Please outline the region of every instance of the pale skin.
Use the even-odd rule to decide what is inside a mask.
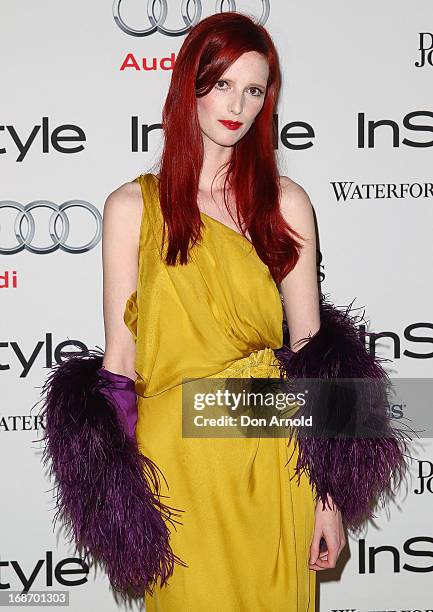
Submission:
[[[204,158],[199,182],[198,205],[201,210],[239,232],[239,228],[224,206],[222,188],[224,176],[219,170],[230,158],[234,144],[249,130],[264,103],[268,73],[267,60],[258,52],[247,52],[234,62],[206,96],[197,99],[197,109],[204,147]],[[105,340],[104,366],[111,371],[126,375],[135,380],[135,343],[123,320],[126,299],[136,290],[138,273],[137,264],[140,224],[143,204],[139,183],[132,182],[124,184],[109,195],[104,206],[103,243],[103,297]],[[319,298],[316,267],[316,236],[311,202],[305,190],[298,184],[286,176],[281,176],[281,212],[291,227],[300,233],[306,240],[295,268],[282,281],[280,287],[284,300],[292,351],[301,348],[300,339],[316,333],[320,327]],[[323,510],[320,502],[316,504],[313,536],[310,548],[310,569],[319,571],[335,567],[339,554],[346,544],[341,514],[329,497],[331,507]],[[219,119],[242,122],[242,126],[237,130],[230,130],[220,123]],[[320,537],[326,540],[328,550],[319,554]]]

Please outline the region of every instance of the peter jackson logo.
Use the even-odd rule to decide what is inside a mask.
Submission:
[[[414,493],[419,495],[425,493],[426,491],[429,493],[433,493],[433,464],[431,461],[423,460],[418,460],[418,472],[417,476],[419,483],[419,487],[416,489],[414,489]]]
[[[423,32],[419,34],[419,60],[414,62],[416,67],[421,68],[427,64],[433,67],[433,32]]]

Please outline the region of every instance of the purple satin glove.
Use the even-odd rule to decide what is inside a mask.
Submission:
[[[119,418],[125,431],[130,438],[135,440],[135,432],[138,415],[137,402],[137,398],[135,390],[135,384],[133,380],[127,376],[112,372],[103,367],[97,370],[97,375],[102,384],[100,390],[107,398],[112,400]]]

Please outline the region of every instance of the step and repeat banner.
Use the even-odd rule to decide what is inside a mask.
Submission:
[[[269,29],[280,55],[284,83],[275,119],[278,130],[276,146],[281,172],[299,182],[310,196],[318,223],[321,289],[336,304],[365,308],[368,348],[385,359],[390,377],[428,380],[433,374],[432,242],[433,214],[433,9],[432,0],[354,3],[341,0],[306,2],[276,0],[196,1],[135,0],[55,2],[1,2],[0,193],[0,375],[1,389],[0,422],[1,507],[0,534],[0,608],[14,609],[13,593],[24,590],[43,592],[46,596],[39,604],[60,607],[61,601],[47,595],[66,591],[70,610],[114,611],[127,608],[111,589],[106,576],[75,553],[59,522],[53,527],[53,485],[40,461],[44,426],[34,406],[49,368],[66,350],[104,345],[101,252],[102,212],[106,196],[118,186],[155,167],[162,150],[161,111],[178,51],[192,23],[218,11],[237,10],[257,18]],[[335,569],[318,573],[317,611],[422,611],[433,610],[433,446],[428,422],[413,443],[409,477],[396,496],[357,537],[351,535]],[[402,400],[389,407],[394,419],[410,418],[410,406]],[[144,607],[140,600],[132,608]]]

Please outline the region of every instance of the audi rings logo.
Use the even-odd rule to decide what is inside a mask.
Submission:
[[[113,14],[115,22],[120,29],[129,35],[140,37],[148,36],[157,31],[167,36],[180,36],[188,33],[188,31],[200,21],[202,13],[202,4],[200,0],[182,0],[181,7],[181,15],[184,25],[176,29],[172,29],[165,26],[168,15],[168,4],[167,0],[147,0],[147,17],[150,25],[142,29],[136,29],[127,24],[120,15],[120,7],[123,0],[114,0],[113,7]],[[215,13],[221,13],[227,11],[237,11],[237,5],[235,0],[217,0],[215,6]],[[258,21],[259,25],[264,25],[269,17],[270,9],[270,5],[269,0],[261,0],[262,11]],[[191,3],[194,7],[192,16],[190,16],[190,8]],[[155,15],[155,5],[159,5],[159,11]],[[225,4],[228,8],[223,8]]]
[[[45,254],[53,252],[59,249],[69,253],[84,253],[94,248],[100,240],[102,235],[102,216],[96,207],[88,202],[81,200],[71,200],[58,205],[52,202],[44,200],[38,200],[25,205],[12,201],[0,201],[0,254],[9,255],[25,250],[38,254]],[[94,235],[89,241],[79,246],[74,246],[67,244],[70,234],[71,224],[67,214],[71,208],[77,208],[85,214],[90,216],[95,227]],[[37,246],[33,243],[36,232],[36,221],[34,215],[34,210],[43,208],[52,211],[47,226],[51,242],[46,246]],[[16,211],[13,230],[11,234],[12,240],[17,243],[10,246],[4,246],[7,209]],[[81,222],[77,229],[82,230]]]

